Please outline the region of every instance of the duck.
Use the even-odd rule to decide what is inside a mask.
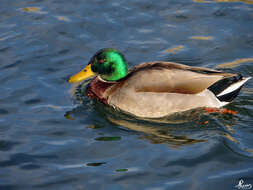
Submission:
[[[128,70],[128,63],[124,55],[118,50],[111,48],[104,48],[95,53],[88,63],[88,65],[78,73],[70,77],[68,83],[79,83],[93,77],[87,86],[86,92],[87,96],[96,100],[115,109],[140,118],[161,118],[175,113],[179,113],[197,108],[220,108],[230,103],[239,93],[242,87],[251,77],[243,77],[241,74],[229,73],[218,70],[201,67],[195,67],[173,62],[157,61],[142,63]]]

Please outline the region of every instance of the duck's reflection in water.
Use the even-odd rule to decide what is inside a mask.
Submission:
[[[121,112],[115,110],[109,107],[105,107],[101,103],[96,103],[95,106],[98,111],[108,120],[114,124],[115,124],[129,130],[140,132],[141,134],[140,138],[145,139],[154,144],[164,143],[176,148],[180,146],[193,144],[207,141],[207,139],[198,138],[191,138],[187,135],[190,134],[194,131],[199,131],[199,122],[201,115],[203,109],[197,109],[178,114],[175,114],[167,117],[156,119],[141,118],[137,118]]]
[[[205,142],[208,140],[202,139],[198,139],[188,138],[187,135],[176,135],[172,132],[176,129],[169,126],[168,127],[156,125],[151,126],[143,123],[139,123],[131,122],[126,120],[122,120],[113,118],[108,118],[110,121],[118,125],[122,126],[131,130],[137,131],[145,134],[140,137],[140,138],[149,140],[150,142],[154,144],[167,143],[171,145],[175,148],[179,146],[188,145],[200,142]]]

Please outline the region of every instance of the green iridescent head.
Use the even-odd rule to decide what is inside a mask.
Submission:
[[[107,81],[115,81],[119,80],[123,78],[127,75],[128,70],[128,66],[125,57],[124,59],[124,55],[117,50],[110,48],[106,48],[98,51],[91,59],[89,63],[91,64],[91,70],[95,73],[99,75],[103,79]]]
[[[128,70],[128,66],[126,60],[123,55],[123,54],[116,50],[111,48],[106,48],[98,51],[91,59],[88,65],[78,73],[72,76],[68,81],[71,83],[80,82],[91,77],[95,75],[99,75],[103,80],[108,81],[117,81],[123,78],[127,75]]]

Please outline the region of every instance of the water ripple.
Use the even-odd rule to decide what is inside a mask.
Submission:
[[[219,0],[161,1],[154,3],[146,0],[138,1],[95,0],[55,1],[46,0],[34,1],[3,0],[0,7],[0,91],[0,189],[154,189],[232,189],[241,178],[250,178],[253,174],[252,157],[253,159],[252,128],[253,117],[252,81],[248,82],[234,102],[226,107],[234,114],[209,113],[200,109],[158,120],[148,120],[138,119],[116,111],[86,97],[85,94],[87,85],[90,81],[72,86],[66,82],[69,76],[83,68],[98,49],[109,47],[116,48],[123,52],[129,62],[129,68],[142,62],[155,61],[172,61],[194,66],[216,68],[235,73],[240,73],[244,76],[252,76],[253,72],[252,62],[253,32],[252,0]]]

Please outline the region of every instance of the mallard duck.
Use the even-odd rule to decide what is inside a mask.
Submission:
[[[231,102],[238,94],[245,82],[252,77],[246,78],[239,74],[228,73],[206,68],[198,67],[193,67],[176,63],[159,61],[143,63],[129,70],[127,62],[123,54],[117,50],[110,48],[106,48],[98,51],[91,59],[87,66],[77,74],[70,77],[69,82],[72,83],[80,82],[91,77],[96,76],[89,84],[87,90],[87,95],[113,107],[138,117],[147,118],[157,118],[166,116],[177,112],[181,112],[196,108],[203,107],[219,108]]]

